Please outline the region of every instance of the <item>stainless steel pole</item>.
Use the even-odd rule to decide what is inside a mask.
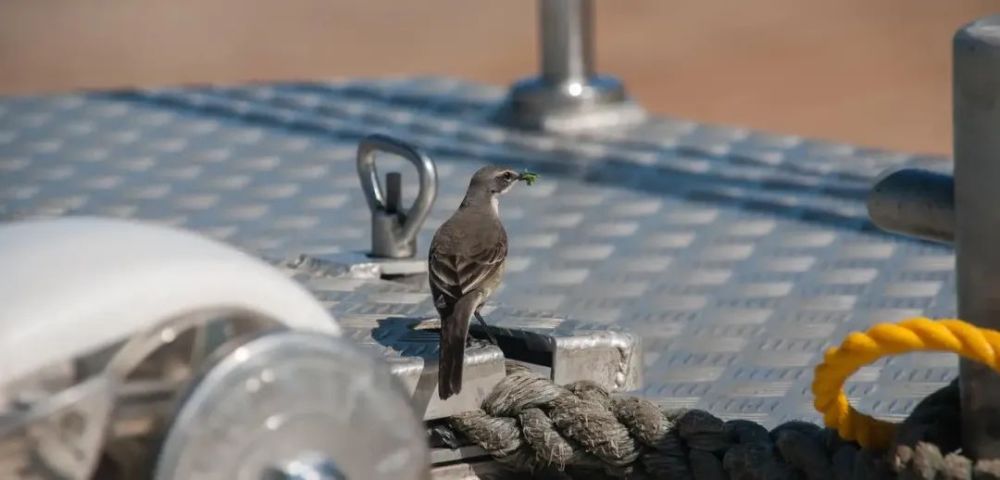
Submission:
[[[953,82],[956,236],[958,308],[961,318],[979,326],[1000,329],[1000,16],[991,16],[973,22],[958,31],[953,41]],[[962,359],[960,369],[963,446],[965,451],[978,459],[1000,459],[1000,376],[983,366]]]
[[[549,85],[584,85],[593,74],[592,54],[593,50],[593,8],[591,0],[544,0],[539,2],[541,65],[542,76]]]

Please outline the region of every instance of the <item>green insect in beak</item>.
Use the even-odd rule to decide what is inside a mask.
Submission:
[[[538,180],[539,176],[538,174],[525,170],[520,175],[519,180],[525,181],[527,185],[531,185]]]

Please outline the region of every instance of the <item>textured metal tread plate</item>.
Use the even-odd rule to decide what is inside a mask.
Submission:
[[[466,352],[465,388],[447,401],[441,401],[437,396],[435,371],[439,345],[439,321],[426,289],[372,276],[376,272],[348,268],[370,260],[350,256],[335,256],[331,258],[297,258],[291,261],[267,259],[295,280],[304,285],[333,313],[347,338],[386,359],[392,372],[397,376],[426,420],[438,419],[477,408],[504,374],[506,360],[534,361],[557,382],[564,383],[580,380],[591,380],[613,391],[629,391],[641,385],[642,363],[640,339],[612,325],[583,325],[576,321],[540,312],[489,304],[482,309],[494,336],[512,346],[505,352],[485,342],[479,342]],[[478,324],[473,324],[473,331],[479,330]]]
[[[272,259],[363,251],[369,246],[369,214],[359,188],[354,161],[357,139],[372,132],[388,133],[419,145],[436,160],[440,179],[438,200],[419,237],[419,248],[425,253],[431,233],[458,205],[470,174],[485,161],[540,171],[542,182],[507,195],[500,208],[512,240],[507,280],[495,300],[510,307],[572,320],[572,328],[627,329],[644,339],[644,394],[670,405],[703,407],[726,418],[750,418],[771,425],[787,419],[817,420],[808,390],[813,368],[825,347],[839,341],[848,331],[914,314],[953,315],[955,310],[952,250],[881,233],[866,220],[864,199],[871,182],[884,168],[933,159],[657,117],[636,128],[568,138],[505,130],[485,122],[504,90],[442,78],[407,78],[370,81],[166,89],[145,91],[5,98],[0,101],[0,217],[8,219],[54,215],[96,214],[152,220],[196,230]],[[957,374],[957,360],[947,355],[917,355],[879,362],[854,377],[849,393],[864,408],[889,418],[904,415],[920,397]],[[343,289],[314,288],[341,319],[430,314],[425,294],[372,288],[362,283]],[[395,165],[404,170],[404,185],[415,185],[413,172],[401,161],[379,159],[381,172]]]

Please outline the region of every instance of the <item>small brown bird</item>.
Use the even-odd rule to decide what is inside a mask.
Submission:
[[[508,168],[487,166],[478,170],[472,177],[464,199],[458,209],[436,232],[431,242],[428,259],[429,282],[435,306],[441,318],[441,336],[439,356],[439,396],[443,400],[461,391],[464,354],[468,339],[469,325],[473,314],[485,329],[486,324],[479,311],[481,307],[501,283],[508,249],[507,235],[499,216],[499,196],[510,190],[516,182],[523,180],[530,185],[538,176],[529,172],[520,173]],[[491,341],[496,342],[490,334]]]

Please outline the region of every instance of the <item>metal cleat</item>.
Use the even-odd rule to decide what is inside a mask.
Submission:
[[[583,380],[592,381],[611,391],[619,392],[636,390],[642,387],[642,352],[640,338],[619,328],[597,328],[586,326],[577,321],[546,314],[512,309],[502,306],[486,306],[482,313],[490,318],[490,328],[508,357],[549,368],[551,380],[560,385]],[[478,325],[472,326],[474,332],[483,329]]]

